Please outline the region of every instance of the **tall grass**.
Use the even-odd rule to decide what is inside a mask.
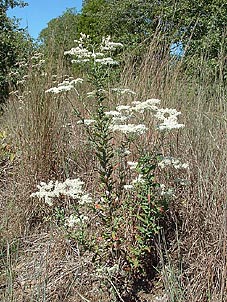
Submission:
[[[186,126],[177,139],[174,146],[169,146],[191,164],[189,175],[191,183],[189,189],[182,193],[176,205],[176,213],[178,217],[175,221],[179,234],[176,238],[172,248],[162,259],[166,259],[166,265],[163,261],[164,277],[164,282],[169,288],[170,277],[174,281],[175,277],[171,277],[167,267],[176,268],[174,275],[179,273],[177,268],[182,267],[180,274],[182,290],[184,291],[184,299],[170,295],[170,301],[226,301],[226,291],[227,287],[226,272],[226,225],[227,219],[225,194],[227,177],[225,161],[227,157],[226,147],[226,88],[220,73],[215,74],[208,68],[206,59],[202,57],[200,62],[196,61],[197,65],[197,71],[194,76],[190,70],[184,70],[181,62],[176,62],[170,66],[163,61],[157,60],[155,51],[151,49],[145,56],[140,69],[130,80],[132,73],[131,65],[127,66],[122,80],[145,96],[149,93],[153,97],[161,97],[168,106],[181,110],[183,121]],[[163,72],[167,67],[171,68],[167,73]]]

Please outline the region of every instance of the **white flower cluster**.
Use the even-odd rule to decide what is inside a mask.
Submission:
[[[126,191],[131,190],[135,187],[134,186],[130,184],[126,185],[123,186],[123,187]]]
[[[142,134],[148,130],[148,128],[143,124],[137,124],[139,125],[133,124],[126,124],[124,125],[112,125],[111,128],[112,131],[119,131],[125,134]]]
[[[159,167],[163,169],[164,168],[171,165],[176,169],[186,169],[190,166],[189,165],[188,163],[181,163],[180,160],[172,157],[163,157],[161,161],[158,164]]]
[[[135,124],[129,123],[127,124],[124,123],[128,120],[132,117],[132,113],[136,111],[138,112],[142,112],[146,109],[151,109],[156,110],[158,108],[154,105],[157,104],[161,101],[160,100],[154,99],[150,99],[144,102],[133,102],[134,106],[126,105],[120,105],[116,107],[116,110],[107,112],[105,114],[112,117],[112,121],[111,130],[114,131],[119,131],[125,134],[135,134],[140,135],[146,132],[149,129],[143,124]],[[124,124],[119,124],[123,122]],[[124,93],[126,93],[125,90]]]
[[[63,182],[55,181],[55,182],[51,180],[49,183],[41,182],[40,185],[37,185],[38,191],[29,195],[32,197],[37,197],[40,199],[44,199],[45,203],[52,207],[53,204],[53,198],[56,198],[61,196],[65,196],[69,197],[73,199],[77,199],[79,204],[83,205],[83,204],[92,202],[92,198],[87,194],[84,193],[83,188],[84,182],[77,178],[78,179],[67,179]]]
[[[140,124],[128,123],[128,120],[135,116],[136,112],[140,113],[144,113],[144,111],[152,111],[155,118],[163,122],[156,127],[160,130],[171,129],[176,129],[184,127],[184,124],[178,124],[177,118],[181,113],[175,109],[161,108],[156,107],[161,101],[157,99],[152,98],[142,102],[140,101],[136,101],[132,102],[132,105],[118,105],[115,110],[105,112],[105,114],[111,118],[111,122],[110,129],[112,131],[117,131],[121,132],[125,134],[135,134],[140,135],[146,132],[148,129],[144,124]],[[77,122],[81,124],[89,125],[95,121],[91,119],[92,120],[87,120]],[[98,91],[93,91],[87,94],[90,96],[94,96]],[[134,92],[125,90],[120,90],[123,93],[129,93],[134,94]],[[118,91],[118,88],[114,88],[113,87],[114,91]]]
[[[128,161],[127,163],[129,166],[131,170],[137,169],[135,168],[138,166],[138,162]]]
[[[79,44],[80,45],[81,43],[82,45],[84,40],[88,40],[90,37],[90,35],[86,35],[86,34],[81,32],[80,35],[80,36],[79,40],[75,40],[73,41]]]
[[[125,124],[126,121],[133,117],[135,112],[142,113],[145,111],[152,111],[155,118],[163,122],[156,127],[160,130],[165,130],[178,129],[184,127],[184,124],[179,124],[177,119],[181,112],[179,112],[175,109],[161,108],[156,107],[161,101],[158,99],[149,99],[143,102],[137,101],[132,102],[132,106],[128,105],[120,105],[116,107],[116,110],[106,112],[106,115],[111,116],[113,125],[111,129],[113,131],[120,131],[126,134],[131,133],[143,134],[147,130],[146,126],[142,124],[138,125],[132,124]],[[125,123],[122,125],[121,123]]]
[[[117,117],[121,116],[121,113],[118,111],[108,111],[110,112],[106,112],[104,113],[108,116]]]
[[[133,184],[144,183],[145,181],[142,174],[139,174],[132,182]]]
[[[44,55],[45,54],[41,53],[36,52],[36,54],[35,52],[31,58],[31,60],[40,60]]]
[[[102,42],[101,47],[100,46],[101,51],[113,51],[117,49],[118,48],[122,48],[123,46],[123,44],[121,43],[112,42],[110,36],[107,36],[102,38]]]
[[[72,55],[77,57],[78,61],[83,60],[81,61],[88,62],[93,53],[85,48],[84,45],[86,40],[87,41],[89,39],[89,35],[88,35],[81,33],[80,36],[79,40],[75,40],[74,42],[78,44],[78,46],[69,50],[64,52],[64,55]],[[72,60],[75,61],[77,60]]]
[[[84,120],[80,120],[76,123],[79,124],[83,124],[87,126],[89,126],[95,122],[95,120],[93,119],[82,119]]]
[[[104,53],[102,51],[108,51],[116,49],[117,47],[121,47],[124,46],[120,43],[115,43],[110,41],[110,37],[104,38],[100,47],[100,51],[96,52],[94,50],[90,51],[90,50],[86,48],[87,41],[89,40],[89,36],[86,35],[82,33],[80,35],[80,39],[75,41],[78,45],[77,47],[70,49],[72,50],[66,51],[63,53],[66,55],[71,55],[76,57],[77,58],[70,61],[73,63],[84,63],[88,62],[92,60],[95,63],[102,65],[116,65],[119,63],[110,57],[106,57]]]
[[[134,111],[143,113],[146,110],[151,110],[156,111],[160,109],[156,106],[156,105],[160,103],[161,101],[158,99],[149,99],[143,102],[141,102],[137,101],[132,103],[136,106],[132,107],[133,112]]]
[[[82,46],[75,47],[77,48],[72,48],[71,50],[67,51],[64,52],[65,55],[69,54],[70,55],[75,55],[80,59],[90,58],[92,56],[92,52],[89,51],[81,45]]]
[[[119,112],[124,111],[129,111],[127,112],[131,111],[131,106],[127,105],[120,105],[116,107],[116,110],[121,111]]]
[[[128,95],[132,94],[130,95],[135,95],[137,94],[133,91],[127,88],[114,88],[110,89],[114,92],[115,92],[120,95],[128,94]]]
[[[88,98],[92,97],[96,97],[98,95],[96,94],[102,93],[106,93],[106,90],[102,89],[97,89],[99,90],[94,90],[87,93],[87,97],[90,97]]]
[[[75,85],[79,83],[82,83],[83,81],[83,79],[79,78],[69,81],[70,80],[65,80],[61,83],[59,83],[57,87],[53,87],[48,89],[48,90],[44,91],[47,93],[52,93],[57,94],[62,92],[69,91],[73,89],[75,89]]]
[[[173,198],[177,197],[174,195],[174,191],[173,188],[165,188],[167,187],[163,184],[160,184],[160,195],[167,198],[171,197]]]
[[[89,220],[89,218],[87,216],[83,215],[81,215],[78,217],[72,214],[71,216],[70,214],[70,216],[66,218],[65,225],[69,227],[69,228],[73,228],[76,225],[84,224],[85,222]]]
[[[177,118],[181,113],[182,112],[178,112],[176,109],[160,108],[162,109],[158,109],[156,114],[155,115],[156,118],[162,121],[162,122],[158,127],[159,130],[167,130],[183,128],[184,126],[184,124],[179,124]]]
[[[95,62],[98,63],[102,64],[103,65],[118,65],[118,62],[114,60],[110,57],[106,57],[108,58],[95,59]]]

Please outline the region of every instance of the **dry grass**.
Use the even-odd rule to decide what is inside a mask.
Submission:
[[[5,264],[6,270],[1,277],[1,301],[60,301],[93,301],[107,301],[108,297],[102,296],[101,287],[101,282],[91,274],[94,270],[90,254],[80,257],[79,250],[60,234],[54,231],[51,233],[39,233],[25,238],[21,238],[16,247],[12,243],[6,245],[7,261]]]
[[[170,301],[226,301],[227,285],[227,257],[226,248],[227,244],[226,237],[227,217],[226,196],[227,172],[225,163],[227,158],[226,143],[227,122],[226,115],[226,90],[220,79],[213,82],[209,76],[209,71],[202,68],[206,65],[203,60],[198,68],[201,74],[194,78],[190,78],[187,73],[182,70],[177,63],[173,70],[166,74],[163,70],[165,70],[165,62],[157,60],[152,49],[145,57],[142,67],[135,77],[129,80],[130,66],[127,71],[125,81],[130,87],[134,84],[134,88],[141,95],[147,97],[161,97],[167,107],[179,109],[182,113],[182,120],[186,126],[181,132],[169,148],[190,164],[189,177],[191,181],[190,188],[178,199],[177,212],[179,218],[175,221],[178,231],[175,244],[163,259],[164,283],[169,294]],[[174,293],[174,282],[176,293]],[[169,272],[171,267],[171,275]]]

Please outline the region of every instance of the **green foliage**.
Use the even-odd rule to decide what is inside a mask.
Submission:
[[[217,57],[219,53],[221,42],[224,38],[227,19],[227,4],[221,0],[211,0],[193,1],[185,0],[180,2],[174,6],[169,5],[171,1],[163,1],[163,12],[159,11],[159,14],[164,16],[166,24],[169,24],[175,32],[175,40],[183,43],[184,48],[186,48],[188,43],[188,54],[193,54],[194,52],[203,53],[204,51],[208,53],[210,57]]]
[[[91,1],[85,1],[83,5],[83,9],[79,19],[78,33],[82,32],[93,37],[94,38],[100,38],[100,36],[105,35],[108,33],[103,28],[103,24],[105,19],[105,15],[104,12],[107,7],[106,2],[106,0],[93,0]]]
[[[21,0],[18,1],[14,0],[1,0],[0,3],[0,7],[1,11],[5,11],[9,8],[13,8],[17,6],[22,7],[26,6],[27,4],[27,3]]]
[[[146,266],[144,261],[146,261],[146,257],[151,251],[152,245],[152,241],[161,228],[159,224],[164,214],[168,209],[168,204],[169,200],[163,196],[161,198],[159,192],[160,184],[157,182],[156,177],[158,165],[158,157],[155,155],[151,155],[147,152],[139,158],[138,165],[137,169],[144,182],[138,183],[136,190],[136,195],[132,198],[131,202],[134,203],[134,209],[136,210],[134,214],[134,219],[136,222],[136,227],[137,231],[136,236],[136,244],[134,244],[134,248],[131,248],[131,254],[128,259],[136,269],[137,268],[143,269]]]
[[[80,31],[84,32],[96,38],[103,36],[110,35],[114,37],[120,38],[121,41],[130,45],[136,43],[141,42],[148,34],[149,28],[151,23],[149,17],[151,4],[145,1],[139,0],[133,1],[129,0],[117,1],[96,0],[94,1],[85,1],[80,18]]]
[[[19,29],[18,25],[16,21],[9,18],[6,13],[8,8],[12,8],[16,6],[26,6],[22,1],[1,1],[0,4],[0,105],[7,99],[9,91],[9,85],[11,80],[10,73],[14,68],[14,72],[17,69],[16,64],[18,61],[24,59],[31,48],[32,43],[30,38],[26,35],[25,31]]]
[[[74,40],[79,37],[80,32],[90,35],[92,40],[99,44],[103,36],[110,35],[123,43],[128,50],[136,48],[137,50],[136,55],[140,56],[151,39],[158,33],[159,37],[169,48],[173,45],[178,45],[182,48],[187,59],[193,58],[193,61],[184,62],[193,68],[197,63],[201,54],[205,54],[208,59],[210,69],[217,67],[217,59],[223,57],[222,65],[218,66],[220,73],[224,73],[226,45],[227,4],[221,0],[195,1],[184,0],[180,1],[170,0],[156,0],[152,1],[148,0],[85,0],[83,3],[82,13],[78,14],[72,9],[67,10],[63,15],[50,21],[47,28],[42,31],[40,35],[41,40],[46,49],[51,50],[55,58],[62,54],[64,49],[68,49],[74,46]],[[137,47],[142,41],[147,41],[141,49]]]
[[[74,9],[67,9],[63,14],[63,15],[57,18],[52,19],[48,24],[47,28],[43,29],[40,34],[39,38],[46,52],[49,53],[56,59],[61,55],[64,50],[73,47],[74,41],[78,36],[78,15]]]
[[[198,1],[194,0],[191,1],[187,0],[180,1],[168,0],[155,1],[145,0],[98,0],[94,1],[85,1],[80,19],[80,29],[88,33],[96,36],[109,34],[120,39],[123,43],[131,44],[140,42],[153,36],[158,28],[162,33],[162,37],[168,40],[169,46],[173,43],[180,43],[188,56],[192,56],[196,53],[199,55],[205,52],[210,59],[219,57],[221,52],[226,54],[226,43],[224,43],[226,36],[227,12],[227,4],[221,0]]]

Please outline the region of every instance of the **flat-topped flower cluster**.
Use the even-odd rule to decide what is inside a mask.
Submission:
[[[76,58],[71,60],[72,63],[84,63],[91,62],[95,64],[106,65],[119,65],[117,64],[119,63],[109,56],[108,55],[109,52],[114,51],[118,48],[122,48],[124,44],[112,42],[110,36],[106,37],[103,37],[102,42],[97,51],[93,50],[95,49],[89,45],[89,35],[88,35],[81,33],[80,36],[79,40],[74,40],[74,41],[77,45],[77,46],[69,50],[64,52],[64,55],[68,55],[73,56]]]
[[[128,123],[129,120],[135,117],[136,113],[142,114],[146,111],[150,111],[155,119],[162,122],[156,126],[159,131],[168,130],[183,128],[184,124],[178,122],[178,116],[182,113],[174,109],[164,108],[160,108],[156,106],[162,102],[158,99],[149,99],[145,101],[136,101],[132,102],[132,105],[118,105],[114,110],[110,111],[106,111],[105,114],[111,119],[110,128],[111,131],[117,131],[121,132],[125,134],[137,134],[139,135],[145,133],[149,128],[144,124],[140,124]],[[82,120],[77,123],[88,125],[90,125],[95,122],[94,118],[89,120]],[[136,94],[132,90],[131,93]]]
[[[123,105],[116,107],[116,111],[120,113],[115,115],[114,120],[115,122],[119,121],[126,120],[131,116],[136,113],[144,113],[145,111],[149,111],[153,113],[153,117],[163,122],[156,127],[161,131],[167,130],[183,128],[184,124],[178,123],[178,116],[182,113],[175,110],[177,109],[160,108],[156,106],[162,102],[158,99],[149,99],[143,102],[139,101],[132,102],[132,106],[128,105]],[[148,129],[144,124],[137,125],[129,124],[127,125],[117,125],[113,126],[113,131],[117,131],[116,130],[124,132],[131,132],[136,132],[140,134],[144,132]]]
[[[188,163],[183,163],[178,159],[171,157],[162,157],[161,161],[158,164],[159,167],[163,169],[164,168],[168,166],[171,166],[175,168],[176,169],[187,169],[189,167]]]
[[[83,81],[83,79],[82,78],[78,78],[76,79],[72,79],[71,81],[67,79],[57,85],[57,87],[52,87],[45,91],[47,93],[52,93],[57,94],[63,92],[69,91],[71,90],[75,90],[75,86],[79,83],[82,83]]]
[[[37,184],[38,191],[31,194],[30,196],[32,197],[36,197],[40,199],[44,199],[44,202],[50,206],[54,206],[53,205],[54,198],[58,198],[62,196],[68,197],[74,199],[76,199],[80,205],[82,205],[86,203],[91,203],[92,199],[90,195],[85,193],[83,189],[84,182],[82,181],[78,178],[75,179],[67,179],[63,182],[55,181],[52,180],[48,182],[50,183],[41,182],[38,186]]]

